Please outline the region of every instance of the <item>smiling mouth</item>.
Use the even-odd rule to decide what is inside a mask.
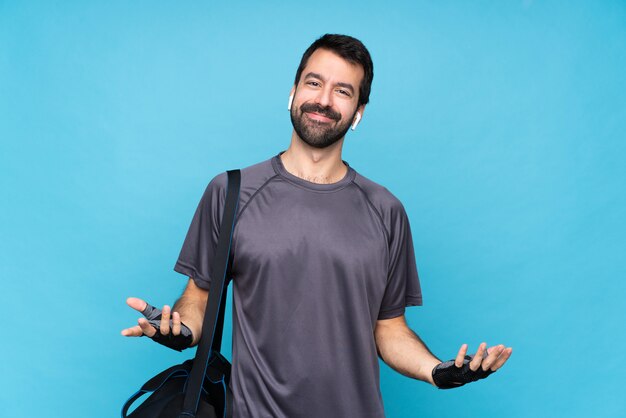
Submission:
[[[313,120],[316,121],[324,123],[328,123],[333,121],[333,119],[315,112],[305,112],[307,116],[308,117]]]

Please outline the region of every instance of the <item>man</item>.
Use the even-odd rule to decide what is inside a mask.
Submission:
[[[232,386],[235,418],[260,417],[384,417],[379,384],[378,357],[404,375],[447,389],[485,377],[502,366],[511,354],[511,348],[481,344],[474,357],[466,357],[467,345],[462,345],[454,362],[441,363],[408,327],[404,317],[405,306],[421,305],[421,293],[416,269],[409,221],[401,203],[386,189],[360,175],[340,157],[347,129],[357,127],[367,105],[374,70],[369,53],[361,42],[346,35],[324,35],[304,52],[288,102],[293,128],[289,148],[270,159],[243,169],[238,211],[232,244],[233,314]],[[187,287],[172,309],[164,305],[160,323],[151,324],[143,317],[137,325],[121,332],[128,337],[146,335],[160,342],[166,337],[193,345],[198,343],[211,275],[210,268],[225,198],[226,173],[213,177],[201,199],[174,269],[189,277]],[[143,300],[129,297],[128,305],[141,312],[154,309]]]

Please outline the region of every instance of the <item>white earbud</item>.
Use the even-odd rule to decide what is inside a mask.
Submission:
[[[352,130],[355,130],[357,126],[361,119],[361,115],[360,112],[357,112],[355,118],[355,119],[351,127]]]
[[[292,93],[289,97],[288,106],[288,111],[292,110],[291,109],[292,103],[293,102],[294,96]]]

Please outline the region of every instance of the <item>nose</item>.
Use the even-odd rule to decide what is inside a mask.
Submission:
[[[329,87],[331,86],[324,86],[323,88],[319,90],[316,99],[316,103],[323,107],[332,107],[332,88]]]

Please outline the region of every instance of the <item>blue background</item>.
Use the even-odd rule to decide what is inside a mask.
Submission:
[[[125,303],[126,296],[140,296],[156,304],[173,303],[187,280],[172,270],[196,205],[209,179],[219,172],[263,161],[286,148],[292,131],[285,105],[301,53],[315,38],[327,32],[351,34],[363,40],[373,54],[375,73],[372,95],[361,126],[347,137],[343,156],[357,171],[389,188],[403,202],[410,217],[425,306],[406,310],[409,323],[439,357],[451,359],[464,341],[474,350],[481,341],[515,347],[510,363],[490,379],[452,391],[439,391],[382,367],[382,389],[388,417],[625,417],[624,380],[625,253],[626,5],[623,1],[326,2],[72,1],[0,1],[0,283],[5,315],[1,351],[0,416],[114,417],[129,395],[154,373],[192,354],[172,352],[145,339],[126,339],[119,334],[138,317]]]

